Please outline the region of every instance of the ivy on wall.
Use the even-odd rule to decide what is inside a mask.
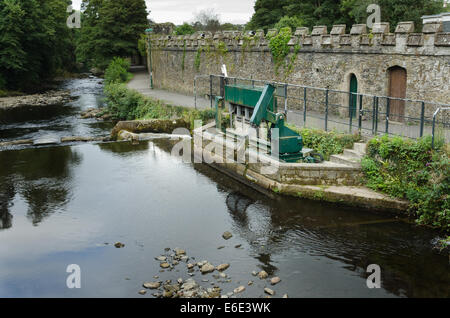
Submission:
[[[278,76],[279,67],[284,64],[286,68],[285,60],[290,52],[290,48],[288,44],[292,36],[292,30],[288,27],[280,29],[279,33],[275,35],[269,37],[269,47],[274,61],[275,67],[275,72]]]

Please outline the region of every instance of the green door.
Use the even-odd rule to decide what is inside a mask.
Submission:
[[[357,109],[357,95],[356,95],[358,91],[358,84],[356,76],[352,73],[350,80],[350,85],[349,104],[349,116],[356,117]]]

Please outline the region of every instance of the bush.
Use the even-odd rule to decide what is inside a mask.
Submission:
[[[139,92],[128,89],[125,84],[118,83],[114,83],[105,86],[106,101],[110,112],[113,116],[120,120],[149,119],[165,119],[182,118],[191,123],[192,128],[195,120],[202,120],[204,123],[215,117],[215,110],[198,110],[176,106],[168,105],[158,100],[141,95]]]
[[[111,62],[105,72],[105,80],[106,84],[118,83],[122,83],[126,82],[131,79],[132,75],[132,74],[128,72],[128,71],[130,67],[130,63],[129,61],[122,58],[116,57],[111,61]]]
[[[291,28],[291,30],[295,31],[297,27],[301,27],[304,26],[304,22],[301,18],[297,17],[294,16],[294,17],[285,16],[281,18],[279,22],[275,24],[274,28],[278,29],[279,30],[285,27],[287,27]]]
[[[334,131],[328,132],[320,130],[314,129],[304,128],[300,129],[296,127],[289,127],[298,132],[302,136],[304,145],[305,147],[313,149],[322,154],[325,160],[329,160],[331,155],[343,153],[344,149],[349,148],[353,148],[354,143],[360,140],[360,135],[341,134]]]
[[[415,215],[419,224],[429,225],[450,231],[450,165],[449,154],[442,141],[435,145],[437,149],[431,148],[431,137],[425,137],[416,141],[408,140],[398,137],[390,138],[385,136],[374,138],[369,142],[367,155],[362,162],[362,167],[366,177],[368,187],[385,193],[396,198],[406,199],[410,201],[410,213]]]

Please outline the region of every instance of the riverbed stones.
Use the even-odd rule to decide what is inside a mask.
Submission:
[[[217,266],[217,270],[219,271],[223,271],[229,268],[230,266],[230,264],[221,264]]]
[[[215,267],[211,264],[209,262],[205,264],[201,267],[201,272],[204,274],[212,272],[215,270]]]
[[[229,240],[233,235],[229,232],[227,231],[223,233],[222,237],[226,240]]]
[[[143,287],[149,289],[158,289],[161,285],[161,283],[159,282],[147,282],[143,284]]]
[[[269,288],[264,288],[264,292],[269,295],[273,296],[275,293],[276,292]]]
[[[198,285],[193,278],[188,278],[184,283],[181,288],[186,291],[188,291],[194,289],[198,287]]]
[[[279,283],[281,280],[279,277],[272,277],[270,281],[271,285],[275,285]]]
[[[194,264],[189,263],[188,265],[187,263],[187,267],[189,271],[190,270],[194,268]]]
[[[160,256],[156,258],[157,260],[163,262],[167,260],[167,257],[165,256]]]
[[[140,290],[138,293],[141,295],[145,295],[147,291],[145,290]]]
[[[242,292],[245,291],[246,287],[245,289],[245,286],[240,286],[234,289],[234,294],[237,294]]]
[[[176,256],[178,256],[185,255],[186,253],[186,251],[182,249],[179,248],[175,248],[174,251]]]
[[[267,272],[263,270],[264,271],[260,271],[257,275],[260,279],[266,279],[268,277],[268,273]]]
[[[120,242],[118,242],[113,245],[117,248],[124,248],[125,246],[126,245]]]
[[[160,267],[166,269],[170,267],[170,264],[166,262],[164,262],[160,264]]]

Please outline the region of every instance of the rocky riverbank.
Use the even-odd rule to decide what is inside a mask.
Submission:
[[[51,106],[62,105],[77,98],[71,96],[70,91],[64,90],[53,90],[44,93],[38,94],[20,96],[8,97],[0,98],[0,110],[6,111],[13,110],[24,107],[44,107]]]

